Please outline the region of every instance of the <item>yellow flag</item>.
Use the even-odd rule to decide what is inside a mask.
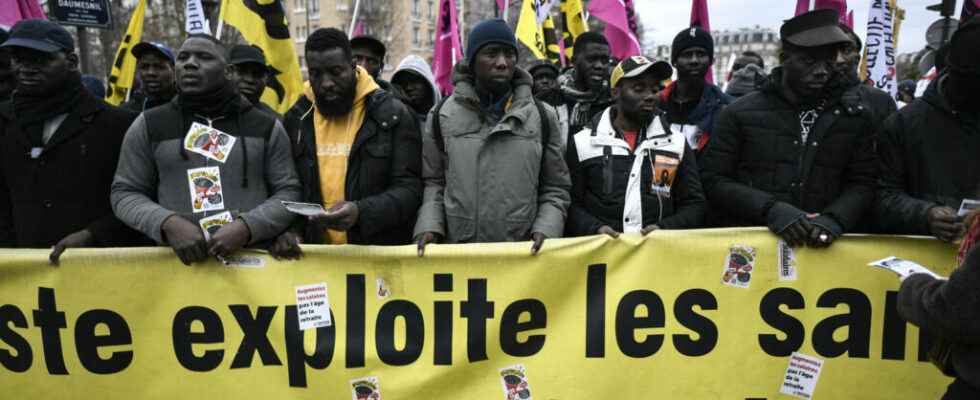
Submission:
[[[588,27],[584,19],[583,5],[581,0],[561,0],[560,9],[562,16],[562,38],[566,58],[570,60],[573,54],[573,45],[578,36],[587,31]]]
[[[561,61],[560,56],[561,50],[555,36],[555,27],[553,19],[551,15],[549,15],[542,25],[542,31],[546,47],[546,51],[545,52],[548,60],[553,64],[558,65]]]
[[[528,47],[537,59],[545,59],[547,50],[542,25],[538,23],[537,0],[524,0],[515,33],[518,39]]]
[[[236,28],[247,42],[264,50],[268,65],[273,68],[274,75],[262,96],[261,100],[281,114],[285,113],[295,102],[303,92],[303,83],[299,65],[293,42],[289,34],[289,29],[282,0],[222,0],[220,17],[223,22]]]
[[[137,60],[131,53],[131,48],[141,41],[145,9],[145,0],[140,0],[135,9],[128,26],[127,32],[119,46],[108,81],[108,88],[106,96],[106,102],[117,106],[126,100],[127,94],[132,87],[134,79]]]

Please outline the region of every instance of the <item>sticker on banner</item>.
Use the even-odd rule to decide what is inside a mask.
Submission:
[[[231,268],[264,268],[266,264],[264,257],[253,255],[231,255],[224,257],[221,260],[224,266]]]
[[[217,167],[203,167],[201,168],[191,169],[187,171],[193,213],[209,211],[216,211],[224,209],[224,201],[220,176],[220,169]]]
[[[295,287],[297,314],[300,330],[304,330],[322,327],[328,327],[332,325],[327,287],[327,283],[321,283]]]
[[[797,270],[798,264],[794,249],[782,240],[777,240],[777,253],[778,258],[777,262],[779,281],[797,281]]]
[[[756,259],[756,253],[754,248],[742,245],[732,245],[726,258],[725,266],[723,272],[722,283],[729,286],[744,288],[749,287]]]
[[[980,200],[968,199],[964,199],[961,204],[957,214],[960,217],[965,217],[971,212],[980,207]]]
[[[516,365],[500,369],[499,371],[506,400],[532,400],[531,389],[529,385],[525,368],[522,364]]]
[[[352,400],[382,400],[380,386],[378,378],[372,376],[370,377],[359,378],[350,381],[352,393]]]
[[[227,211],[221,213],[200,219],[199,224],[203,232],[206,241],[210,241],[211,238],[221,227],[234,221],[231,213]]]
[[[664,154],[657,152],[654,156],[652,163],[653,174],[651,187],[651,191],[667,198],[670,198],[671,189],[676,177],[680,160],[675,154]]]
[[[892,256],[872,262],[867,265],[871,266],[881,268],[891,271],[903,279],[913,274],[920,273],[929,275],[937,279],[946,279],[923,266],[911,261]]]
[[[215,160],[224,163],[231,152],[237,140],[235,137],[209,126],[197,122],[193,122],[185,137],[183,143],[184,149],[201,155],[207,158]]]
[[[816,387],[824,361],[818,358],[795,352],[789,357],[789,363],[780,390],[781,393],[802,399],[811,399]]]

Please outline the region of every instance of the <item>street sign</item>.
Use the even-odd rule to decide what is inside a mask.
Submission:
[[[941,18],[930,25],[926,33],[926,42],[933,48],[938,49],[941,45],[949,40],[954,32],[958,27],[958,20],[951,18],[948,19],[949,23],[949,27],[946,31],[946,36],[944,41],[943,35],[946,18]]]
[[[112,21],[109,0],[48,0],[49,11],[49,15],[57,22],[64,25],[71,25],[87,27],[94,27],[104,29],[111,29]]]

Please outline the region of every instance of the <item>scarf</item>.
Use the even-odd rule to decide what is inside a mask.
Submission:
[[[224,85],[216,90],[204,93],[194,94],[179,93],[176,102],[179,108],[186,114],[213,117],[237,113],[242,99],[238,91],[237,85],[229,80]]]
[[[45,121],[49,120],[56,116],[68,113],[76,106],[87,93],[82,85],[80,73],[71,71],[63,86],[53,93],[39,94],[27,94],[15,91],[12,97],[12,106],[21,130],[26,133],[33,146],[39,147],[43,146],[43,128]]]
[[[575,102],[569,114],[569,126],[585,126],[589,123],[593,108],[605,108],[611,103],[609,99],[610,94],[608,90],[603,93],[595,93],[591,91],[581,91],[575,88],[575,70],[571,69],[558,78],[558,83],[561,89],[562,96],[566,99]]]

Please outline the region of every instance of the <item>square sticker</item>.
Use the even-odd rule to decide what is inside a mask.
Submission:
[[[723,270],[722,283],[726,285],[741,288],[748,288],[750,284],[756,258],[756,253],[754,248],[742,245],[732,245],[726,258],[725,265]]]
[[[523,364],[519,364],[503,368],[499,370],[502,385],[506,400],[532,400],[530,385],[529,385],[525,368]]]
[[[218,211],[224,209],[224,202],[220,176],[220,168],[216,166],[214,167],[205,167],[187,170],[190,198],[192,205],[192,211],[195,213],[209,211]]]
[[[203,218],[198,221],[201,228],[204,234],[206,241],[210,241],[213,234],[217,232],[221,227],[234,221],[231,212],[226,211],[221,213]]]
[[[201,155],[207,158],[215,160],[224,163],[233,149],[236,142],[237,138],[214,128],[197,122],[193,122],[183,141],[183,145],[184,149]]]
[[[354,379],[349,382],[351,386],[352,394],[352,400],[382,400],[379,379],[376,377],[372,376],[368,377]]]
[[[780,393],[803,399],[811,399],[816,387],[824,361],[821,359],[796,352],[789,357],[789,363],[780,388]]]
[[[332,325],[327,287],[327,283],[320,283],[295,287],[297,315],[300,330],[305,330],[323,327],[328,327]]]

